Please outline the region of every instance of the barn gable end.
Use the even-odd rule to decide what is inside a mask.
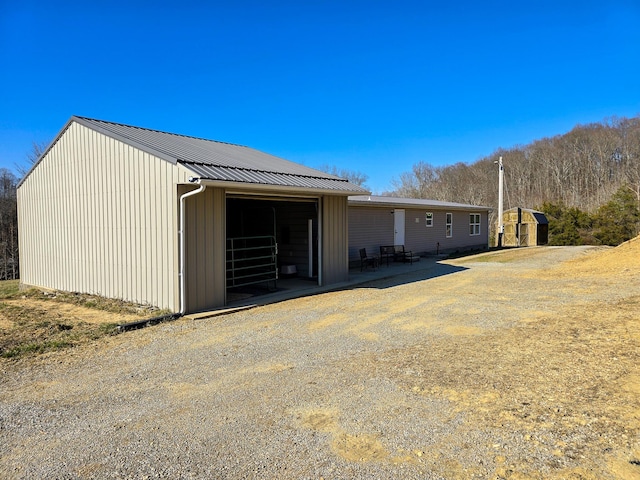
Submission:
[[[94,294],[175,310],[175,278],[177,243],[176,184],[188,181],[189,172],[183,168],[75,122],[70,122],[18,188],[21,265],[21,282],[26,285],[51,287],[62,290]]]

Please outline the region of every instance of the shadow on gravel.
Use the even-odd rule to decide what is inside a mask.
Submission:
[[[365,283],[345,288],[345,290],[350,290],[356,288],[369,288],[384,289],[430,279],[432,279],[468,270],[469,268],[440,263],[436,263],[427,268],[399,273],[393,276],[377,279],[373,279]]]
[[[235,308],[271,304],[295,298],[309,296],[330,291],[347,291],[359,288],[365,288],[384,289],[440,277],[470,269],[466,267],[454,266],[432,260],[425,259],[418,264],[408,264],[387,266],[380,266],[374,271],[361,272],[357,270],[350,271],[350,280],[341,285],[323,287],[311,286],[310,281],[300,278],[295,278],[278,280],[278,291],[249,295],[245,298],[232,298],[223,309],[205,312],[205,315],[213,312],[217,314]]]

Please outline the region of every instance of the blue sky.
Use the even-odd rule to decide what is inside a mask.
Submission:
[[[608,117],[640,115],[640,1],[631,1],[439,2],[383,1],[258,1],[198,2],[132,1],[97,2],[0,0],[0,167],[12,169],[25,162],[33,141],[49,143],[73,114],[250,146],[313,167],[325,164],[367,173],[369,187],[375,194],[391,189],[391,181],[420,160],[439,165],[474,161],[496,150],[567,132],[577,124],[601,121]]]

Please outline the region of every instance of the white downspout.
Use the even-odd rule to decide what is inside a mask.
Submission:
[[[180,241],[179,243],[180,247],[180,264],[179,269],[180,291],[180,314],[181,316],[185,314],[186,307],[185,302],[185,276],[184,272],[185,268],[185,233],[184,235],[185,227],[185,202],[186,198],[196,195],[204,191],[207,186],[201,183],[199,188],[188,192],[180,196],[180,227],[179,231]],[[191,183],[197,179],[190,178]],[[199,184],[199,179],[196,180]]]

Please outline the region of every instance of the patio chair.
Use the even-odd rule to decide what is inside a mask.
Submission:
[[[378,258],[376,257],[372,257],[368,256],[366,252],[366,248],[361,248],[359,251],[361,263],[361,271],[363,271],[363,268],[366,268],[370,266],[375,270],[378,266]]]

